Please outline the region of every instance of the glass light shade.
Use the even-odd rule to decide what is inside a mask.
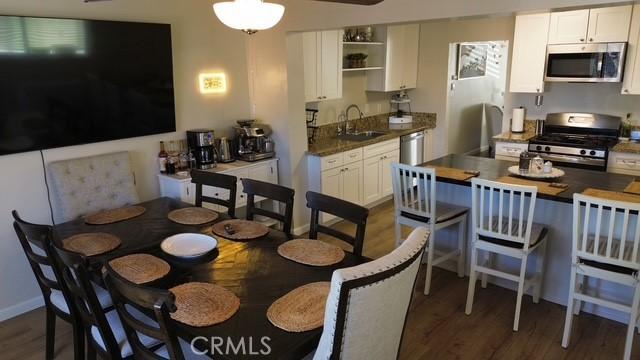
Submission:
[[[241,30],[251,34],[259,30],[263,30],[268,29],[276,25],[282,18],[285,9],[283,5],[271,3],[266,3],[261,0],[237,0],[225,2],[215,3],[213,8],[216,15],[222,23],[231,28]]]

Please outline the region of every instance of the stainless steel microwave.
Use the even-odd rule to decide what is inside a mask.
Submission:
[[[582,44],[548,45],[546,66],[545,73],[545,81],[554,82],[622,82],[627,43],[594,43],[592,44]]]

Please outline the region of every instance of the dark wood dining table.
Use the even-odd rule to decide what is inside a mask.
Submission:
[[[108,225],[87,225],[80,219],[56,225],[53,232],[57,241],[79,233],[104,232],[118,236],[123,242],[118,248],[106,254],[94,257],[90,260],[98,265],[112,258],[140,252],[153,254],[163,258],[171,264],[171,272],[165,278],[148,285],[167,289],[186,282],[201,282],[214,283],[225,287],[235,293],[240,299],[240,309],[235,315],[223,323],[212,326],[197,328],[176,322],[179,336],[188,341],[195,339],[194,345],[201,351],[209,351],[208,355],[217,359],[267,358],[272,359],[300,359],[313,351],[318,344],[322,329],[298,333],[284,331],[271,324],[266,315],[268,307],[277,299],[299,286],[320,281],[330,281],[334,270],[357,265],[369,260],[347,253],[343,261],[333,266],[321,267],[306,266],[283,258],[277,252],[277,247],[288,240],[284,232],[272,229],[264,238],[243,242],[237,242],[218,237],[218,251],[199,259],[185,260],[175,258],[161,251],[160,244],[165,238],[179,233],[203,231],[203,226],[191,226],[176,224],[166,217],[171,210],[193,206],[170,198],[159,198],[154,200],[138,204],[146,208],[146,212],[139,217]],[[221,215],[218,221],[225,220],[227,216]]]

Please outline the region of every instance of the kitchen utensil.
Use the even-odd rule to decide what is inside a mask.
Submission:
[[[545,123],[543,119],[537,119],[536,122],[536,132],[535,130],[536,135],[539,135],[544,133],[544,125]]]
[[[531,166],[529,172],[533,174],[539,174],[543,173],[544,167],[544,159],[539,156],[535,156],[531,161]]]
[[[532,157],[530,153],[525,151],[524,151],[520,153],[519,162],[519,170],[522,172],[527,172],[530,170]]]
[[[565,173],[563,170],[556,168],[552,168],[552,171],[550,173],[546,173],[540,172],[541,173],[527,172],[521,172],[518,165],[515,165],[508,168],[508,172],[513,175],[526,178],[535,179],[550,179],[559,178],[565,175]]]
[[[221,137],[223,138],[220,138],[218,154],[219,156],[219,162],[223,163],[227,163],[235,161],[235,160],[232,155],[230,147],[230,143],[226,137]]]
[[[551,172],[553,168],[552,163],[548,161],[544,163],[543,169],[543,173],[547,174]]]

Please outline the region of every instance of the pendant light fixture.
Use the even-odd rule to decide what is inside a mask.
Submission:
[[[231,28],[240,30],[248,34],[253,34],[260,30],[268,29],[276,25],[282,18],[285,9],[283,5],[272,3],[266,3],[261,0],[235,0],[231,1],[221,2],[213,4],[214,11],[219,20],[227,26]]]

